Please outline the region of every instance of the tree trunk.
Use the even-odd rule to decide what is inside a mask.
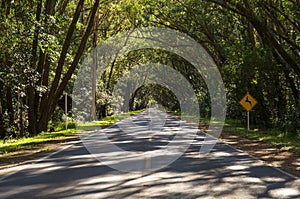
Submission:
[[[274,35],[270,29],[265,22],[261,21],[259,18],[251,8],[249,2],[245,0],[237,2],[221,0],[210,0],[210,1],[215,3],[242,16],[246,17],[249,22],[250,22],[257,32],[262,39],[264,43],[268,42],[270,46],[276,50],[280,56],[289,66],[296,74],[299,78],[300,76],[300,67],[299,63],[292,58],[283,47],[279,44]]]
[[[37,134],[36,123],[37,125],[36,109],[35,100],[36,102],[35,95],[35,88],[31,85],[30,84],[27,88],[27,98],[26,102],[28,106],[28,121],[29,123],[28,130],[31,135],[35,135]],[[36,68],[37,54],[38,42],[40,26],[36,26],[34,32],[34,36],[32,46],[32,53],[31,68]],[[42,0],[38,1],[36,13],[36,21],[39,22],[41,18],[42,2]]]
[[[20,96],[20,107],[19,114],[19,118],[20,122],[19,120],[20,126],[20,137],[23,137],[25,135],[24,122],[24,118],[23,118],[24,116],[23,111],[24,113],[23,106],[23,98],[24,97]]]
[[[3,83],[0,80],[0,97],[1,95],[0,100],[0,139],[3,139],[5,136],[4,125],[4,121],[3,112],[4,114],[3,107],[4,109],[3,105],[3,101],[4,97],[5,96],[3,91],[4,87]]]
[[[257,30],[258,34],[263,38],[261,39],[268,41],[272,46],[278,53],[281,57],[294,71],[297,75],[299,78],[300,76],[300,67],[298,63],[292,58],[278,42],[275,38],[274,36],[267,26],[267,24],[262,23],[251,9],[243,7],[241,4],[237,4],[237,8],[248,16],[248,19],[256,30]]]
[[[56,71],[55,79],[53,81],[48,97],[44,99],[46,100],[45,107],[41,107],[40,111],[45,113],[41,115],[39,122],[39,127],[38,131],[41,131],[41,129],[45,129],[58,103],[59,99],[63,93],[67,85],[67,84],[75,70],[79,62],[93,27],[95,17],[99,4],[99,0],[96,0],[91,11],[89,18],[88,24],[83,36],[82,39],[72,63],[64,77],[61,79],[62,68],[63,66],[70,43],[72,35],[75,30],[78,19],[80,15],[80,11],[82,8],[84,0],[81,0],[78,4],[71,24],[69,28],[65,42],[61,54]]]
[[[37,124],[36,109],[35,104],[34,87],[31,85],[29,85],[27,89],[27,96],[28,114],[28,120],[29,124],[28,126],[28,130],[31,135],[36,135],[38,132],[36,126],[37,128]]]
[[[93,66],[92,83],[92,99],[91,114],[90,116],[92,121],[94,121],[96,118],[96,88],[97,78],[96,80],[97,75],[97,71],[98,65],[97,67],[98,62],[97,53],[97,39],[98,39],[97,35],[98,33],[96,25],[97,25],[97,21],[99,20],[98,16],[96,16],[95,24],[94,26],[93,41],[93,45],[94,49],[93,53]]]

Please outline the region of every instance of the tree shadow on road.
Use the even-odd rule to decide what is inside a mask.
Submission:
[[[93,158],[81,143],[78,143],[60,153],[58,153],[10,176],[0,182],[0,198],[79,198],[83,197],[90,198],[207,198],[299,198],[299,193],[300,182],[292,177],[266,165],[262,162],[253,158],[246,154],[236,150],[223,143],[217,144],[211,153],[205,156],[199,156],[199,148],[202,142],[198,141],[193,143],[183,156],[165,168],[152,172],[144,172],[128,173],[117,171],[105,165]],[[126,156],[122,159],[126,162]],[[157,141],[156,145],[162,144]]]

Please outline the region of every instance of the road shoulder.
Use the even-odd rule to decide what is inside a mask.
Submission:
[[[300,153],[292,150],[286,150],[280,147],[281,146],[276,146],[266,142],[254,139],[251,139],[233,132],[223,131],[221,135],[220,140],[257,158],[262,160],[267,163],[272,165],[296,176],[300,178]],[[63,145],[69,142],[79,139],[78,135],[75,134],[70,136],[54,140],[49,143],[40,144],[30,149],[22,150],[12,153],[8,155],[0,155],[0,170],[24,164],[36,159],[36,158],[59,148]]]
[[[248,138],[233,132],[223,131],[221,135],[220,139],[226,143],[251,155],[257,158],[262,160],[267,163],[272,165],[277,168],[281,169],[298,177],[300,177],[300,153],[292,150],[287,150],[279,146],[273,145],[269,143],[255,139]]]

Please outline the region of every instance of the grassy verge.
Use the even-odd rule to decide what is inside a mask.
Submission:
[[[62,138],[78,132],[76,129],[66,129],[68,130],[63,130],[55,132],[43,132],[37,136],[20,138],[18,139],[0,140],[0,154],[4,154],[8,155],[9,153],[25,149],[30,149],[41,144],[44,144],[53,140]]]
[[[0,140],[0,155],[5,154],[5,155],[9,155],[9,153],[25,149],[30,149],[37,146],[51,142],[51,141],[60,139],[73,134],[82,132],[83,131],[92,130],[96,128],[102,127],[110,125],[120,119],[122,119],[126,117],[124,116],[109,116],[97,121],[95,121],[81,124],[77,125],[76,129],[74,124],[69,124],[72,128],[65,130],[61,130],[54,132],[43,132],[40,134],[35,136],[29,137],[25,137],[17,139],[12,139]],[[130,115],[133,115],[141,112],[145,110],[138,110],[140,111],[135,111],[127,113]]]
[[[248,131],[245,124],[243,124],[240,122],[236,120],[226,120],[223,131],[231,132],[235,134],[244,136],[250,138],[268,142],[269,143],[287,150],[289,149],[294,150],[298,152],[300,152],[300,135],[296,136],[291,136],[287,133],[279,130],[277,129],[266,129],[256,125],[257,126],[251,126],[251,129]]]
[[[130,115],[134,115],[139,113],[145,111],[145,109],[141,109],[143,110],[132,111],[125,114],[118,115],[108,116],[98,121],[94,121],[85,123],[82,123],[77,125],[77,129],[81,131],[88,131],[103,127],[108,126],[116,122],[117,121],[124,119]]]

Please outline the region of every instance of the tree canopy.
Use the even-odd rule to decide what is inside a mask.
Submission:
[[[265,0],[261,1],[245,0],[159,0],[152,1],[140,0],[109,1],[91,0],[1,0],[0,5],[0,44],[1,48],[0,59],[0,137],[34,135],[48,130],[50,121],[54,119],[58,103],[64,92],[71,96],[74,79],[83,57],[101,42],[124,31],[141,27],[166,27],[187,34],[201,44],[213,58],[221,73],[225,85],[227,98],[227,118],[242,118],[244,111],[238,102],[248,91],[257,99],[258,104],[254,110],[253,121],[266,126],[275,126],[285,128],[291,132],[299,132],[300,116],[300,23],[300,4],[294,0]],[[158,63],[168,65],[183,74],[193,87],[201,107],[201,116],[206,117],[210,115],[210,100],[207,88],[199,72],[189,63],[181,57],[169,52],[153,49],[131,52],[115,60],[107,69],[104,75],[97,80],[94,109],[98,118],[111,114],[110,96],[118,79],[137,64]],[[172,110],[179,110],[178,99],[167,89],[157,85],[147,85],[136,90],[130,100],[131,110],[145,107],[149,101],[153,100]]]

